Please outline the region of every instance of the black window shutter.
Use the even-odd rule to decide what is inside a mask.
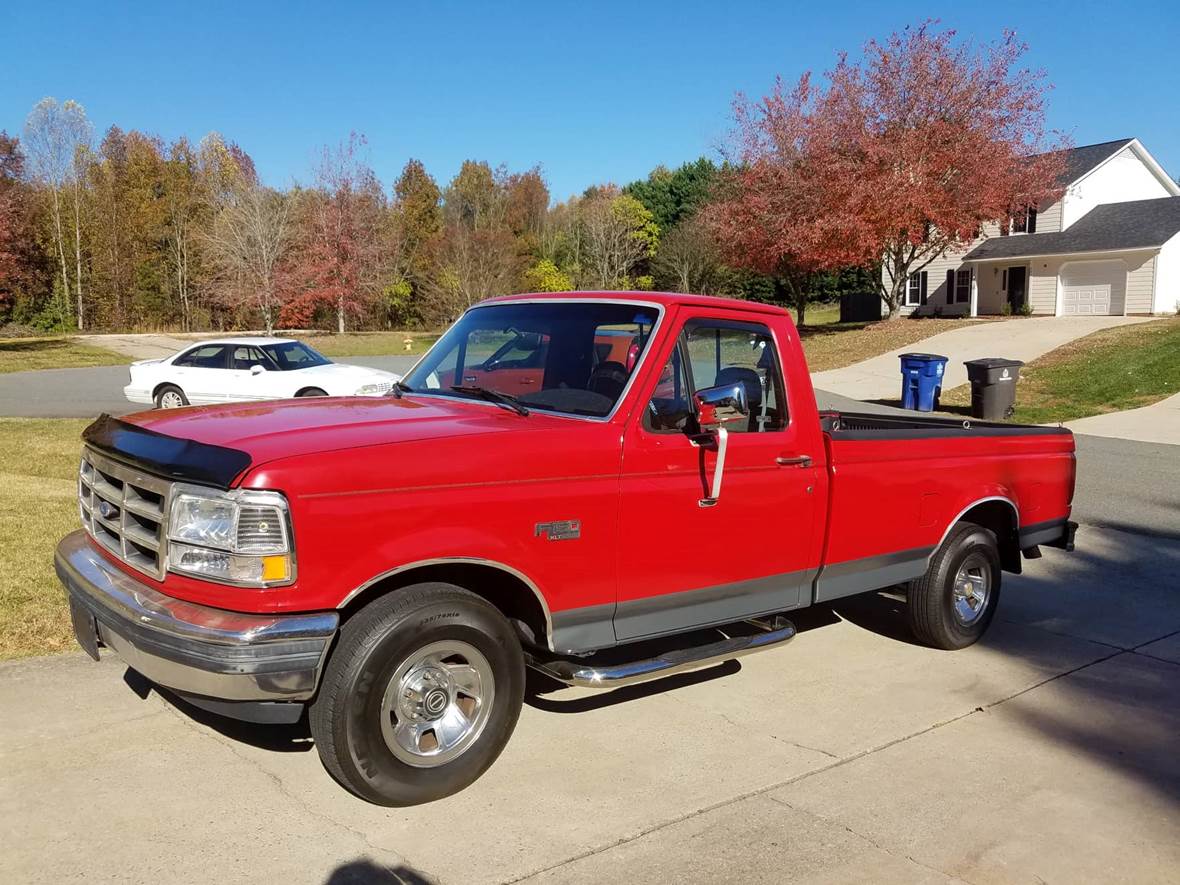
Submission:
[[[927,284],[928,276],[927,271],[922,271],[920,275],[920,303],[925,306],[927,302]]]
[[[954,303],[955,295],[955,272],[952,268],[947,270],[946,289],[946,303],[949,305]]]
[[[1028,212],[1026,233],[1032,234],[1036,232],[1036,223],[1037,211],[1035,207],[1029,207]]]

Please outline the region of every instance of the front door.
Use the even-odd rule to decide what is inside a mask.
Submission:
[[[792,422],[779,352],[769,327],[742,319],[711,315],[687,320],[671,352],[663,354],[663,370],[643,395],[644,414],[632,419],[624,436],[619,546],[619,589],[614,632],[620,642],[791,609],[809,601],[811,534],[818,498],[814,477],[823,464],[823,451],[803,450],[816,441],[799,429],[811,415]],[[696,434],[692,392],[712,386],[743,384],[751,413],[747,421],[728,425],[727,452],[717,503],[707,503],[717,462],[717,447]]]
[[[1026,300],[1026,294],[1027,270],[1025,266],[1016,266],[1008,268],[1007,276],[1008,288],[1007,293],[1008,301],[1013,313],[1018,313],[1024,305]]]

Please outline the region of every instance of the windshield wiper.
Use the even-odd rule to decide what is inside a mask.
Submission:
[[[530,413],[529,409],[518,400],[515,396],[485,387],[460,385],[449,388],[454,391],[478,396],[488,401],[504,405],[512,409],[522,416],[526,416]]]
[[[404,393],[414,392],[412,388],[400,379],[392,383],[390,390],[383,395],[387,396],[391,396],[397,399],[401,399]]]

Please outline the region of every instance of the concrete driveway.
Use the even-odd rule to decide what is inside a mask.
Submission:
[[[1085,521],[1074,555],[1050,549],[1021,576],[1006,579],[998,620],[984,643],[955,654],[912,645],[895,599],[876,594],[797,615],[800,634],[789,646],[695,674],[606,694],[570,689],[532,695],[506,752],[485,777],[455,798],[411,809],[381,809],[353,799],[324,774],[305,729],[238,726],[171,704],[108,656],[97,666],[79,653],[0,665],[0,879],[6,882],[126,881],[321,882],[710,882],[1173,881],[1180,866],[1180,656],[1180,514],[1174,491],[1160,506],[1160,526],[1135,496],[1180,487],[1180,449],[1097,440],[1084,454],[1076,514]],[[1120,493],[1127,516],[1097,524]],[[1119,475],[1156,469],[1145,485],[1120,482]]]
[[[817,388],[857,400],[897,399],[900,388],[899,356],[907,351],[940,354],[949,358],[943,383],[945,391],[968,382],[963,361],[987,357],[1004,357],[1027,362],[1071,341],[1105,328],[1148,321],[1149,317],[1080,316],[1076,317],[1039,317],[1015,319],[1002,322],[984,322],[938,334],[909,346],[842,368],[812,374]]]

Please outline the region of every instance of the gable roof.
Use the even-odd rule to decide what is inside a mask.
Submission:
[[[1133,142],[1133,137],[1118,140],[1072,148],[1065,150],[1065,170],[1057,182],[1064,186],[1071,184],[1084,176],[1122,149]]]
[[[1080,252],[1114,251],[1160,247],[1180,231],[1180,196],[1098,205],[1065,231],[1053,233],[1001,236],[986,239],[967,254],[963,260],[978,260],[1066,254]]]

